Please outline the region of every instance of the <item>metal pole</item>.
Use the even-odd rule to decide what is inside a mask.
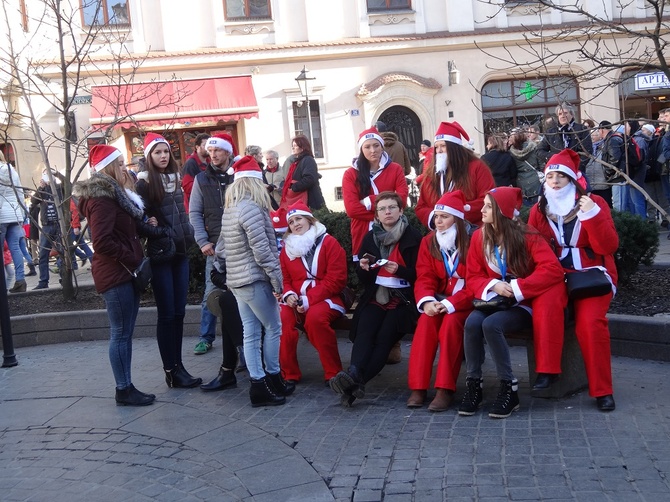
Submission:
[[[309,98],[307,94],[307,92],[305,97],[307,102],[307,116],[308,124],[309,136],[310,144],[312,148],[313,153],[315,148],[315,147],[313,139],[313,135],[311,119],[311,111]]]
[[[3,355],[3,360],[2,367],[13,367],[18,365],[14,352],[9,309],[7,293],[7,288],[5,282],[5,274],[4,265],[0,267],[0,329],[2,333]],[[5,231],[0,232],[0,249],[4,249],[4,241]]]

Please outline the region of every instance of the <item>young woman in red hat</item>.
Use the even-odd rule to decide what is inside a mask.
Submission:
[[[416,208],[416,215],[423,224],[428,226],[428,217],[434,206],[443,194],[455,190],[461,190],[464,194],[470,210],[465,212],[465,220],[474,225],[480,226],[481,222],[481,212],[484,196],[488,190],[495,187],[495,182],[490,170],[486,163],[477,158],[473,152],[463,144],[463,137],[467,143],[470,138],[458,122],[442,122],[436,132],[432,160],[424,169],[419,198]]]
[[[358,252],[363,239],[372,227],[375,217],[375,204],[377,195],[382,192],[389,191],[396,192],[400,197],[404,208],[408,195],[408,187],[402,166],[393,162],[384,150],[384,141],[377,129],[373,127],[360,133],[358,142],[359,154],[352,166],[345,171],[342,181],[342,192],[345,211],[351,221],[350,228],[354,260],[358,259]]]
[[[435,383],[436,395],[427,409],[437,412],[446,411],[452,402],[463,357],[463,329],[465,321],[472,310],[472,295],[465,285],[466,257],[469,244],[469,239],[464,220],[464,212],[469,208],[461,191],[457,190],[443,195],[435,206],[429,218],[429,226],[435,230],[423,238],[416,264],[417,278],[414,290],[420,315],[412,342],[409,361],[408,384],[412,392],[406,404],[411,408],[421,407],[425,400],[437,349],[439,343],[439,356]]]
[[[147,215],[157,218],[159,225],[169,228],[175,251],[172,256],[158,259],[149,252],[153,274],[152,288],[157,308],[157,323],[156,330],[159,349],[164,369],[166,384],[170,387],[190,388],[202,384],[202,379],[191,376],[182,364],[182,352],[183,330],[189,278],[189,266],[187,251],[195,243],[193,230],[183,203],[183,192],[179,179],[178,166],[172,154],[168,141],[163,137],[154,133],[147,133],[144,142],[144,150],[146,161],[146,170],[139,173],[136,187],[138,193],[145,202]]]
[[[464,345],[467,375],[465,395],[458,412],[464,416],[474,415],[482,402],[482,367],[484,360],[485,341],[495,365],[500,384],[498,395],[489,413],[490,418],[505,418],[519,408],[518,382],[513,373],[505,333],[518,331],[532,326],[533,331],[537,371],[541,373],[560,373],[563,331],[556,328],[561,325],[567,300],[563,270],[546,240],[538,233],[521,222],[517,216],[522,203],[521,188],[499,187],[488,191],[482,209],[482,227],[473,233],[467,259],[466,284],[476,299],[489,300],[497,295],[508,298],[512,304],[509,309],[490,312],[474,309],[465,322]]]
[[[531,209],[529,223],[551,242],[566,274],[577,273],[582,270],[596,268],[601,269],[612,284],[612,290],[606,295],[573,300],[576,335],[582,351],[589,384],[589,394],[596,399],[598,410],[611,411],[615,409],[612,383],[610,337],[606,315],[617,284],[617,272],[614,257],[619,241],[608,204],[603,198],[586,192],[579,168],[580,156],[572,150],[566,149],[550,158],[545,169],[545,180],[542,199]],[[555,375],[543,375],[544,385],[549,386]],[[562,332],[564,320],[561,316],[554,330]]]
[[[286,219],[288,226],[280,256],[280,260],[284,286],[281,307],[282,334],[280,348],[280,363],[284,377],[287,381],[298,382],[302,376],[297,357],[297,347],[299,336],[297,325],[301,324],[307,338],[317,351],[324,370],[326,383],[342,369],[335,331],[331,326],[331,322],[347,313],[340,294],[346,285],[347,277],[346,255],[342,247],[335,238],[328,234],[324,225],[317,220],[305,204],[298,202],[288,208]]]

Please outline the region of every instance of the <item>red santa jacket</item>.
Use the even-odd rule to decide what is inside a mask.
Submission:
[[[513,279],[510,282],[516,298],[523,305],[530,307],[530,300],[546,291],[556,284],[564,281],[564,271],[550,246],[541,235],[533,231],[526,234],[525,238],[526,246],[530,260],[530,273],[526,277]],[[477,229],[472,237],[467,258],[466,285],[476,298],[487,299],[493,295],[492,288],[501,278],[501,274],[497,264],[489,262],[484,254],[482,229]]]
[[[346,285],[347,275],[346,255],[342,247],[333,236],[326,234],[315,250],[309,277],[308,274],[306,261],[301,257],[291,260],[283,247],[280,256],[280,260],[283,277],[283,298],[293,294],[302,298],[304,309],[308,310],[310,305],[325,301],[329,304],[331,308],[346,313],[340,294]]]
[[[495,187],[495,182],[488,166],[482,161],[478,159],[473,159],[468,166],[468,174],[470,185],[469,190],[465,194],[467,202],[470,206],[470,210],[465,213],[465,219],[472,224],[479,226],[481,225],[481,211],[484,201],[484,197],[489,190]],[[428,218],[441,194],[436,193],[430,181],[424,176],[421,183],[420,194],[415,211],[418,218],[424,225],[428,226]]]
[[[408,188],[403,169],[399,164],[391,162],[385,154],[383,158],[388,162],[374,174],[371,181],[371,189],[362,204],[357,183],[358,169],[354,166],[345,171],[342,182],[342,191],[345,211],[351,222],[352,254],[356,257],[364,237],[371,228],[371,224],[375,216],[375,203],[377,194],[384,191],[395,191],[405,202],[408,196]]]
[[[459,260],[455,273],[452,277],[448,277],[446,268],[443,259],[435,259],[430,252],[430,243],[435,232],[432,232],[422,239],[416,264],[417,276],[414,289],[418,311],[423,312],[421,305],[427,301],[436,301],[435,293],[447,296],[442,302],[449,312],[472,310],[472,293],[465,286],[465,277],[466,271],[465,260]],[[453,259],[450,266],[454,264]]]
[[[559,259],[565,257],[571,251],[573,264],[576,270],[599,266],[605,267],[615,287],[618,279],[614,256],[619,244],[619,240],[609,207],[603,198],[596,195],[590,194],[591,199],[597,204],[589,211],[585,212],[579,211],[570,242],[566,244],[570,247],[563,247],[561,243],[561,236],[557,225],[540,212],[537,203],[532,207],[529,218],[529,225],[535,228],[551,243]]]

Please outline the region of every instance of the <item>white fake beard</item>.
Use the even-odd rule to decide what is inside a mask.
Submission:
[[[436,238],[441,250],[446,252],[456,249],[456,245],[457,229],[455,224],[443,232],[436,231]]]
[[[435,167],[436,173],[439,173],[446,172],[447,168],[447,154],[446,152],[444,153],[437,153],[435,157]]]
[[[547,186],[546,182],[544,188],[544,193],[547,200],[547,206],[550,214],[553,214],[559,216],[566,216],[575,206],[575,201],[576,187],[572,182],[560,189],[556,190]]]
[[[316,239],[317,230],[315,225],[312,225],[304,234],[300,235],[290,233],[284,240],[284,247],[288,256],[291,260],[305,256],[312,248]]]

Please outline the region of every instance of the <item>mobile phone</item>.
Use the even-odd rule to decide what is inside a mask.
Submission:
[[[368,260],[370,264],[373,264],[375,261],[376,263],[376,257],[373,255],[369,253],[365,253],[361,258],[363,259],[367,259]]]

